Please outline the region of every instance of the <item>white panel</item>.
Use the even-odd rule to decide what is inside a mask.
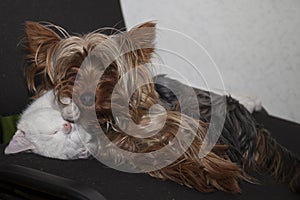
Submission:
[[[257,96],[262,102],[267,111],[273,115],[300,123],[300,4],[300,0],[287,0],[283,1],[277,0],[228,0],[224,1],[216,0],[191,0],[187,1],[179,0],[121,0],[122,7],[127,27],[131,27],[142,22],[150,20],[158,20],[159,27],[173,29],[183,33],[193,38],[207,50],[219,68],[227,90],[237,93]],[[203,53],[192,45],[188,45],[182,40],[170,42],[171,37],[164,38],[158,41],[158,45],[169,44],[171,49],[180,46],[185,54],[189,56],[189,60],[195,61],[201,72],[212,69],[196,62]],[[162,55],[163,61],[180,72],[177,75],[171,72],[172,76],[177,76],[181,79],[180,75],[189,80],[192,85],[203,86],[203,80],[186,70],[183,64],[169,55]],[[211,82],[214,78],[208,75],[207,79]],[[165,72],[163,68],[158,71]],[[216,87],[212,82],[211,87]]]

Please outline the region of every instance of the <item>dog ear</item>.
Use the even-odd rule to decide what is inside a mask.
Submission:
[[[35,82],[35,77],[37,74],[46,73],[45,71],[49,71],[50,66],[48,66],[49,61],[50,55],[53,50],[55,46],[61,39],[59,35],[49,28],[36,22],[28,21],[25,24],[25,31],[27,38],[28,59],[31,64],[27,71],[27,80],[28,86],[30,90],[36,91]],[[51,77],[50,75],[43,74],[43,78],[44,86],[47,87],[52,84]]]
[[[48,48],[56,43],[61,40],[61,39],[58,34],[55,33],[55,32],[48,28],[36,22],[28,21],[25,24],[25,31],[27,38],[27,46],[30,53],[35,58],[40,55],[37,54],[42,54],[46,53]]]
[[[134,51],[136,53],[138,61],[137,60],[138,64],[141,64],[150,62],[150,60],[154,51],[155,44],[156,28],[156,23],[151,21],[150,22],[146,22],[137,26],[133,27],[132,29],[128,31],[128,35],[131,41],[132,42],[131,47],[135,48]]]

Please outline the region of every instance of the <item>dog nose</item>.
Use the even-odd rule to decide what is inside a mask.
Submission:
[[[95,97],[93,93],[89,92],[85,92],[87,93],[83,93],[80,97],[80,100],[83,105],[87,106],[91,106],[93,105],[95,101]]]

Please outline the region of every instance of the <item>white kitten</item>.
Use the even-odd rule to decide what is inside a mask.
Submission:
[[[29,151],[48,157],[63,159],[69,159],[86,158],[91,155],[85,145],[89,142],[91,138],[88,134],[80,135],[75,124],[64,120],[61,113],[52,91],[49,91],[31,104],[23,113],[17,125],[18,130],[17,131],[8,145],[5,150],[5,154],[12,154],[27,151]],[[74,115],[67,113],[63,114],[73,119],[75,115],[75,119],[79,114],[78,108]],[[70,104],[62,109],[63,113],[71,109],[69,105],[73,106],[70,101]]]

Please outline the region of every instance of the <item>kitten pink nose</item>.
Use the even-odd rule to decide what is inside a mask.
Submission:
[[[65,133],[67,134],[71,132],[72,128],[72,126],[70,122],[66,122],[65,124],[64,122],[64,128],[63,126],[64,132]]]

